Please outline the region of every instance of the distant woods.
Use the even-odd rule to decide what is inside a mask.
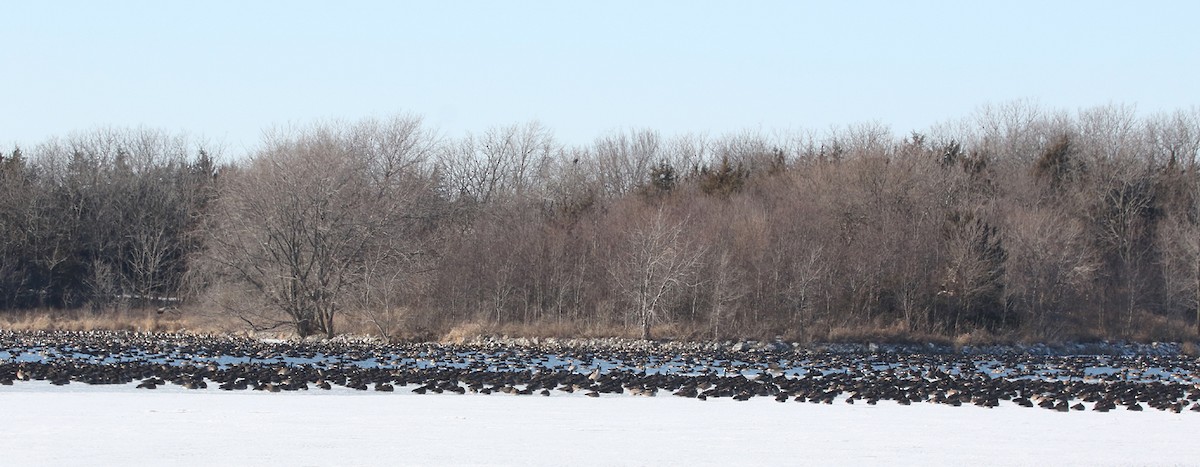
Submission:
[[[1200,113],[1196,109],[1141,118],[1128,107],[1108,106],[1067,114],[1016,103],[982,109],[970,118],[900,137],[879,125],[858,125],[822,133],[664,136],[650,129],[610,133],[585,146],[564,146],[539,123],[500,126],[461,138],[444,138],[412,116],[313,125],[272,131],[250,155],[226,154],[183,136],[145,129],[92,131],[0,152],[0,310],[157,307],[218,311],[259,329],[287,327],[302,335],[335,335],[347,321],[389,337],[440,332],[467,324],[494,329],[556,329],[567,333],[696,338],[769,337],[810,340],[862,337],[983,335],[1042,340],[1106,338],[1196,339],[1200,323]]]

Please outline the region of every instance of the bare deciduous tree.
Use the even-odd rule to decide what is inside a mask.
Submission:
[[[649,130],[643,130],[626,133],[617,133],[598,139],[594,145],[594,153],[590,161],[605,193],[614,196],[620,196],[631,192],[643,184],[653,165],[662,160],[661,138],[657,132]]]
[[[744,281],[744,272],[733,265],[730,253],[724,251],[717,255],[712,264],[710,283],[700,285],[708,285],[711,292],[711,309],[709,315],[709,322],[713,339],[719,338],[723,326],[728,318],[727,313],[728,307],[746,295]]]
[[[244,314],[240,317],[256,326],[292,325],[301,337],[315,334],[334,335],[334,317],[352,301],[351,291],[363,281],[366,263],[391,254],[421,254],[399,248],[391,240],[420,236],[425,226],[433,186],[425,162],[432,150],[432,139],[415,117],[398,117],[384,122],[368,120],[355,125],[326,125],[272,135],[243,171],[230,177],[211,227],[209,258],[217,264],[221,278],[250,288],[278,315],[264,322],[253,322],[265,316]]]
[[[1093,279],[1099,266],[1085,236],[1085,230],[1081,222],[1056,209],[1039,209],[1012,213],[1006,230],[1005,243],[1009,256],[1005,266],[1007,300],[1028,319],[1024,326],[1044,338],[1057,338],[1080,317],[1068,315],[1085,299],[1082,294]]]
[[[622,293],[632,305],[643,339],[651,339],[651,326],[660,319],[667,299],[685,285],[700,263],[705,251],[703,247],[692,244],[684,235],[684,223],[671,220],[663,208],[659,207],[649,215],[639,219],[638,223],[627,231],[620,251],[616,252],[620,257],[613,262],[611,272]]]
[[[532,122],[526,124],[491,128],[479,136],[469,136],[456,144],[449,146],[443,152],[440,163],[450,183],[457,191],[455,195],[468,197],[474,201],[484,205],[500,200],[509,200],[526,196],[544,182],[550,155],[558,148],[550,131],[540,123]]]

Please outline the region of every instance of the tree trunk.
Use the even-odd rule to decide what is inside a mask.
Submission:
[[[311,319],[299,319],[295,324],[297,333],[300,338],[303,339],[313,334],[314,333],[313,326]]]

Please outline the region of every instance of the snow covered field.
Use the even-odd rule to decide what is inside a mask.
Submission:
[[[1200,465],[1200,414],[1156,411],[1057,412],[1008,404],[992,409],[924,404],[903,406],[887,401],[874,405],[779,403],[765,397],[739,402],[724,398],[706,401],[673,397],[600,396],[416,395],[403,390],[388,394],[342,390],[289,393],[190,391],[168,387],[153,391],[135,390],[130,386],[57,386],[35,381],[0,387],[0,465],[752,465]]]

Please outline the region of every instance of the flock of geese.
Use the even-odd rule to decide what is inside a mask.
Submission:
[[[380,344],[339,341],[265,341],[224,336],[106,332],[0,332],[0,385],[9,386],[21,381],[40,380],[54,384],[128,384],[147,391],[169,385],[190,389],[281,392],[344,389],[385,392],[404,391],[420,394],[588,395],[676,396],[702,400],[768,398],[781,402],[831,404],[923,403],[993,407],[1013,405],[1059,411],[1163,410],[1200,412],[1200,361],[1183,355],[1088,356],[976,355],[901,353],[836,353],[789,349],[722,350],[699,345],[656,352],[652,347],[533,345],[511,347],[434,344]]]

